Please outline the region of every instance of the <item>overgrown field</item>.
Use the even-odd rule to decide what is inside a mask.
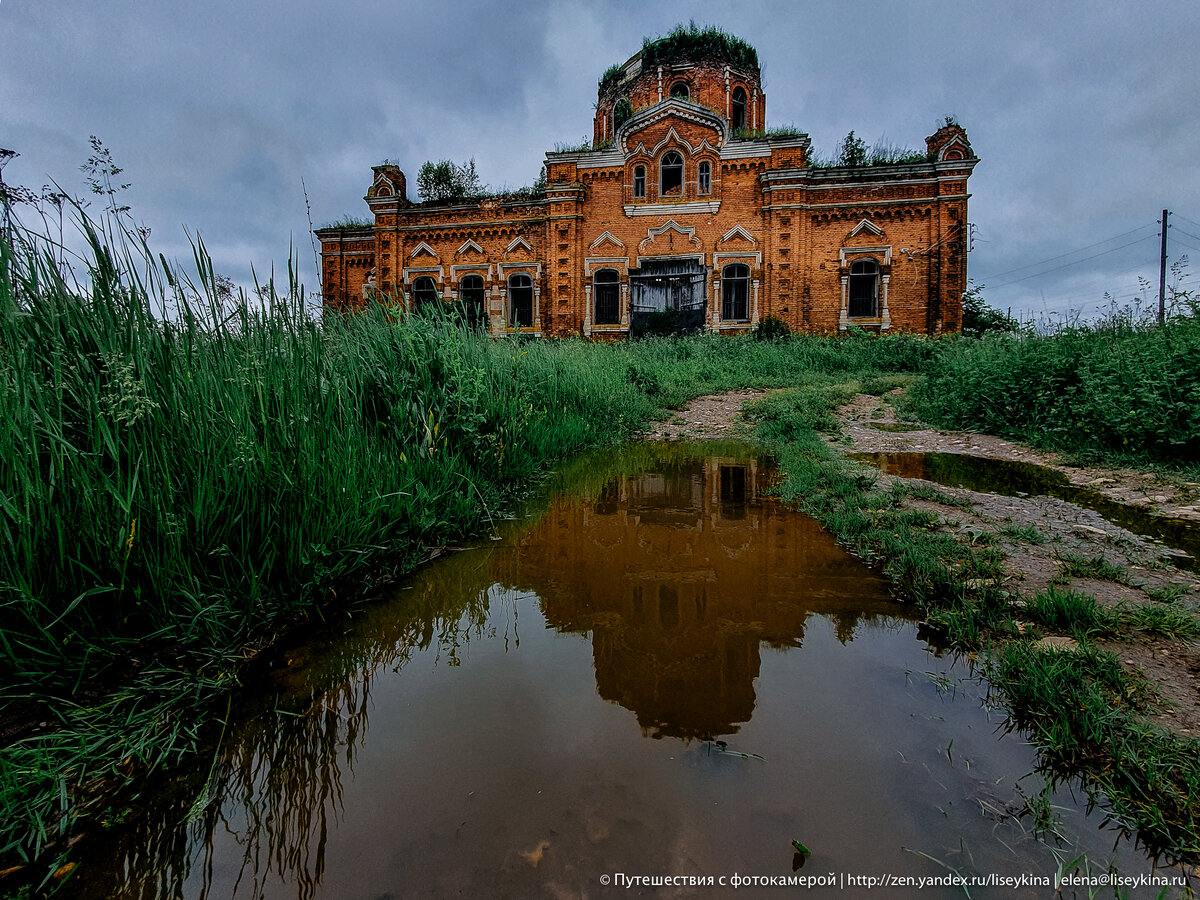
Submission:
[[[213,705],[250,658],[286,626],[339,610],[383,576],[410,568],[433,548],[486,527],[554,461],[585,447],[627,439],[653,417],[700,394],[751,386],[799,388],[759,404],[760,429],[793,477],[787,488],[844,540],[882,561],[905,595],[932,605],[962,603],[961,581],[990,572],[988,554],[903,539],[924,524],[915,513],[877,520],[866,480],[832,459],[815,431],[846,391],[915,382],[913,405],[931,421],[1049,440],[1068,449],[1123,453],[1179,467],[1194,466],[1200,439],[1200,328],[1193,317],[1163,327],[974,341],[909,337],[663,338],[616,345],[492,340],[445,316],[401,317],[382,305],[350,318],[311,319],[295,283],[250,300],[224,298],[201,245],[191,279],[132,236],[82,222],[91,253],[79,282],[50,245],[15,227],[0,242],[0,560],[0,695],[8,723],[0,738],[0,862],[31,860],[47,866],[80,820],[99,820],[112,789],[189,750],[222,707]],[[961,640],[978,643],[991,622],[971,616]]]

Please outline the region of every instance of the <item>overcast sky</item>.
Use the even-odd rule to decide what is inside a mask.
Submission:
[[[971,180],[970,220],[977,226],[969,276],[988,285],[987,302],[1026,315],[1102,310],[1105,290],[1124,304],[1139,294],[1138,275],[1158,283],[1158,216],[1171,209],[1170,260],[1190,251],[1200,274],[1200,3],[1178,2],[1006,2],[982,0],[754,3],[568,2],[517,0],[508,3],[208,0],[204,3],[97,0],[0,0],[0,146],[22,154],[3,171],[6,182],[39,188],[52,178],[71,193],[87,193],[79,166],[89,157],[89,135],[102,139],[131,184],[125,200],[152,231],[151,246],[169,257],[190,258],[185,230],[203,235],[217,270],[243,283],[298,252],[304,282],[316,285],[302,182],[307,186],[314,224],[364,213],[371,166],[388,157],[400,163],[415,194],[415,173],[425,159],[474,159],[485,183],[520,187],[536,178],[546,149],[589,136],[599,74],[682,20],[718,25],[754,44],[763,65],[769,125],[798,125],[826,155],[851,128],[869,143],[878,138],[921,149],[941,117],[953,113],[965,127],[980,161]]]

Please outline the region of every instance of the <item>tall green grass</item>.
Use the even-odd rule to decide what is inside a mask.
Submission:
[[[1049,448],[1088,454],[1118,454],[1147,461],[1196,466],[1200,456],[1200,320],[1194,314],[1171,319],[1163,326],[1118,315],[1093,326],[1064,328],[1052,334],[995,335],[982,341],[960,340],[946,342],[926,368],[927,380],[913,389],[911,400],[920,417],[942,426],[1006,435]]]

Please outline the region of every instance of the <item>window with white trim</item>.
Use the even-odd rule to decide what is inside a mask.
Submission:
[[[485,321],[485,291],[483,278],[478,275],[466,275],[460,280],[459,299],[464,319],[470,325],[482,325]]]
[[[879,268],[877,263],[870,259],[858,259],[851,264],[848,285],[848,314],[850,318],[858,317],[873,318],[878,315],[878,300]]]
[[[740,86],[734,88],[732,93],[731,128],[734,132],[745,129],[746,125],[746,113],[747,95],[745,89]]]
[[[742,264],[731,264],[724,267],[721,280],[722,302],[721,317],[723,321],[743,322],[749,320],[749,266]]]
[[[597,271],[593,277],[593,300],[594,306],[593,323],[597,325],[620,325],[619,276],[617,270],[609,268]]]
[[[663,154],[660,162],[659,195],[663,197],[682,195],[684,176],[684,163],[682,155],[678,151],[670,150]]]
[[[711,164],[707,161],[701,161],[698,166],[698,194],[705,195],[711,193]]]
[[[412,291],[413,309],[417,310],[434,303],[438,300],[438,293],[436,284],[430,276],[421,276],[414,281]]]
[[[633,179],[633,197],[636,199],[642,199],[646,197],[646,170],[644,166],[639,165],[634,168]]]
[[[533,327],[533,286],[531,277],[526,274],[518,273],[510,276],[508,282],[509,323],[511,327]]]

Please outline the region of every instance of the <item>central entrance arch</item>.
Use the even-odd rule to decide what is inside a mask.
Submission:
[[[648,331],[689,333],[701,330],[705,323],[706,268],[698,257],[668,257],[642,261],[641,267],[629,270],[630,294],[630,323],[631,335],[636,336]]]

